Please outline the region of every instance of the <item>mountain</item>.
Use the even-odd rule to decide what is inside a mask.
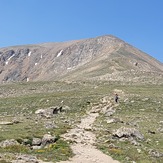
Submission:
[[[59,80],[68,80],[72,81],[81,80],[103,80],[110,81],[133,82],[140,82],[163,83],[163,64],[145,53],[114,36],[110,35],[107,35],[88,39],[57,43],[46,43],[34,45],[29,45],[0,48],[0,82],[22,81]]]

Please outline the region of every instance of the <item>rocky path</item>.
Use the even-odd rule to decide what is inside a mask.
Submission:
[[[117,161],[112,159],[110,156],[106,155],[97,149],[96,148],[94,145],[96,140],[95,134],[94,134],[91,132],[93,123],[99,115],[99,113],[97,113],[91,110],[81,121],[81,123],[75,128],[70,130],[67,134],[63,135],[63,138],[66,140],[70,140],[73,142],[74,142],[71,146],[72,149],[75,155],[75,156],[68,161],[62,161],[58,163],[120,163]]]

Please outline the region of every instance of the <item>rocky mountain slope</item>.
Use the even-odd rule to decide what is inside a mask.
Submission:
[[[73,41],[57,43],[47,43],[35,45],[30,45],[10,47],[0,49],[0,82],[21,81],[28,81],[51,80],[102,80],[131,82],[144,82],[149,81],[153,83],[162,83],[163,75],[163,64],[141,51],[137,49],[116,37],[109,35],[108,35],[95,38]]]

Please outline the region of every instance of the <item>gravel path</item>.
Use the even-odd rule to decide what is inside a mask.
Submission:
[[[75,155],[75,156],[68,161],[62,161],[58,163],[120,163],[117,161],[112,159],[110,156],[106,155],[99,150],[94,146],[96,139],[95,135],[91,132],[92,126],[94,122],[99,115],[99,113],[93,113],[90,111],[86,117],[82,119],[80,124],[75,128],[70,130],[67,134],[63,135],[63,138],[66,140],[70,140],[74,142],[75,143],[71,145],[71,147]]]

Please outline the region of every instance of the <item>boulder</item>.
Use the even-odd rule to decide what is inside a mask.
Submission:
[[[42,141],[40,138],[33,138],[32,143],[33,146],[40,146]]]
[[[39,161],[35,156],[29,155],[18,155],[16,158],[16,160],[13,160],[12,163],[39,163]]]
[[[149,153],[152,157],[157,157],[158,158],[163,157],[163,153],[157,151],[153,149],[151,149],[150,148]]]
[[[7,140],[0,142],[0,147],[4,147],[3,148],[10,146],[19,145],[19,143],[14,139],[9,139],[11,140]]]
[[[41,146],[45,146],[49,144],[54,143],[56,140],[56,136],[53,136],[49,134],[45,134],[42,139],[41,144]]]
[[[40,109],[35,112],[35,114],[37,114],[41,116],[41,117],[50,118],[52,117],[54,113],[53,108],[49,108],[47,109]]]
[[[103,108],[101,112],[101,113],[105,114],[106,117],[110,117],[111,116],[115,113],[115,109],[113,107],[109,107],[107,106]]]
[[[57,114],[63,111],[65,108],[64,109],[61,105],[61,107],[55,106],[56,107],[52,107],[45,109],[39,109],[35,111],[35,114],[41,115],[43,117],[50,118],[55,114]]]
[[[144,139],[144,137],[137,129],[133,128],[130,128],[122,127],[118,129],[113,133],[113,136],[115,136],[119,138],[125,137],[126,138],[130,138],[131,137],[136,138],[142,140]]]

